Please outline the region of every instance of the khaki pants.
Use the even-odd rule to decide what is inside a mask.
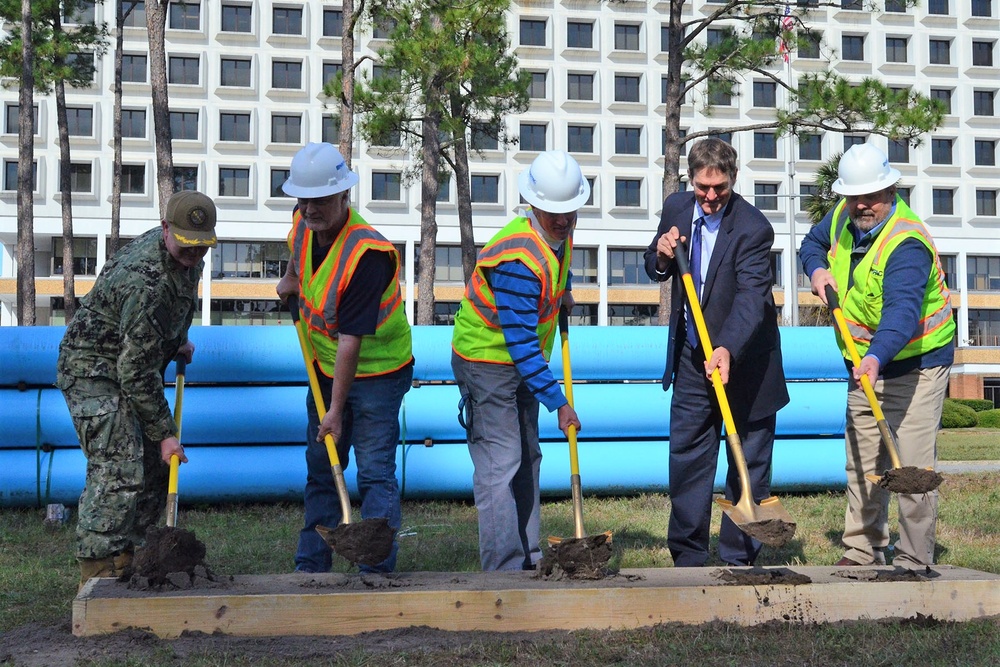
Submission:
[[[846,436],[848,500],[843,541],[847,549],[845,556],[861,564],[886,563],[882,549],[889,544],[888,514],[889,492],[865,480],[865,473],[881,474],[892,466],[888,452],[882,445],[876,420],[860,385],[853,383],[848,395]],[[901,377],[878,381],[874,389],[888,423],[897,436],[902,466],[931,467],[936,466],[936,438],[949,377],[950,366],[916,370]],[[899,539],[894,546],[894,563],[903,567],[933,565],[938,497],[937,490],[924,494],[899,494]]]

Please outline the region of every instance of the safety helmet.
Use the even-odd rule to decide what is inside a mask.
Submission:
[[[539,154],[528,169],[521,173],[518,179],[518,191],[526,202],[539,209],[551,213],[566,213],[576,211],[590,198],[590,183],[585,179],[577,162],[570,154],[560,150],[551,150]]]
[[[830,188],[836,193],[845,196],[851,196],[875,193],[894,185],[901,177],[900,172],[889,165],[887,156],[871,143],[856,144],[843,154],[839,163],[838,178]]]
[[[359,176],[348,168],[345,160],[337,148],[331,144],[311,142],[298,151],[292,160],[290,167],[290,177],[282,184],[282,190],[289,196],[306,199],[323,197],[345,191],[359,182]]]

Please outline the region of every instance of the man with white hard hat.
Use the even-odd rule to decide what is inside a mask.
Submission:
[[[887,451],[881,448],[878,426],[859,382],[862,374],[868,375],[887,421],[897,435],[902,466],[934,467],[936,463],[936,438],[954,356],[955,326],[945,277],[935,245],[925,225],[896,192],[900,174],[877,147],[867,143],[853,146],[842,156],[833,190],[845,198],[802,240],[800,255],[805,272],[810,276],[813,293],[826,303],[827,285],[838,293],[838,300],[862,360],[855,370],[839,331],[836,336],[852,376],[848,396],[846,433],[848,500],[843,540],[846,550],[839,566],[885,564],[888,544],[888,491],[866,480],[865,474],[884,471],[891,467]],[[933,565],[938,496],[936,490],[923,494],[899,494],[899,539],[893,547],[893,564],[911,568]]]
[[[518,179],[518,190],[530,207],[521,212],[488,242],[477,258],[476,267],[454,320],[452,367],[462,396],[460,420],[467,430],[467,441],[475,469],[473,487],[478,512],[481,565],[484,570],[533,569],[541,557],[539,477],[541,454],[538,437],[539,402],[558,416],[558,425],[566,434],[571,425],[580,430],[581,423],[548,366],[560,308],[573,308],[569,269],[577,210],[587,202],[591,190],[576,161],[565,151],[554,150],[541,153]]]
[[[308,475],[305,491],[305,524],[300,534],[295,560],[296,571],[326,572],[331,569],[332,553],[315,526],[338,526],[342,512],[323,438],[332,434],[343,467],[347,467],[350,449],[354,447],[362,519],[385,518],[395,532],[401,525],[400,495],[395,473],[396,450],[400,433],[398,415],[403,396],[411,386],[413,365],[410,327],[405,316],[399,281],[400,258],[394,246],[373,228],[350,206],[349,191],[359,180],[335,146],[327,143],[309,143],[293,157],[289,176],[281,189],[297,200],[288,237],[291,259],[276,289],[282,301],[296,294],[327,413],[321,422],[311,395],[307,394],[308,425],[306,458]],[[390,557],[375,566],[361,565],[361,571],[388,572],[394,570],[398,546],[394,543]]]

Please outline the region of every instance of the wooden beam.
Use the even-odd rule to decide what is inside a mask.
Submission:
[[[446,630],[532,631],[546,629],[625,629],[672,622],[699,624],[717,620],[748,626],[774,621],[808,624],[867,619],[912,618],[919,614],[940,620],[957,621],[1000,615],[1000,575],[941,565],[917,580],[883,580],[894,568],[797,567],[768,569],[808,576],[811,584],[772,583],[753,585],[728,583],[719,577],[726,571],[714,568],[624,570],[617,576],[595,581],[533,579],[531,573],[402,573],[384,576],[348,574],[237,576],[211,587],[158,593],[131,590],[112,579],[91,580],[73,602],[73,634],[80,636],[104,634],[131,628],[144,628],[163,638],[177,637],[185,630],[248,636],[339,635],[423,625]],[[748,570],[732,569],[738,575]]]

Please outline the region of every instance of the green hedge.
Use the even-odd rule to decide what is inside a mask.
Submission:
[[[969,399],[957,398],[955,399],[950,399],[960,404],[972,408],[976,413],[992,410],[994,409],[994,405],[992,401],[984,399]]]
[[[977,413],[978,425],[983,427],[992,428],[1000,428],[1000,409],[992,409]]]
[[[942,414],[942,426],[945,428],[964,428],[973,427],[978,424],[977,413],[970,407],[959,402],[954,399],[945,399]]]

